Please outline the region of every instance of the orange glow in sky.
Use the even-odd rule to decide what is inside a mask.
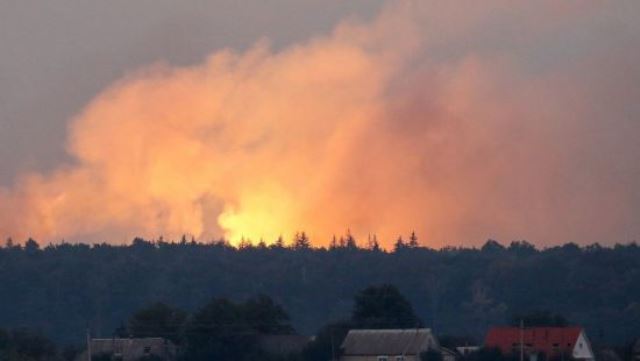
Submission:
[[[628,138],[606,139],[601,123],[592,120],[596,109],[607,109],[609,101],[630,95],[620,87],[620,97],[603,98],[595,85],[604,86],[596,71],[629,57],[581,57],[579,62],[552,67],[527,52],[573,26],[583,26],[599,7],[591,3],[557,12],[552,2],[542,2],[536,7],[508,3],[513,15],[495,39],[479,36],[504,3],[495,1],[459,11],[454,6],[425,2],[404,2],[384,8],[376,19],[367,22],[345,21],[328,34],[276,51],[262,40],[245,51],[218,50],[201,63],[184,68],[158,63],[129,74],[98,95],[70,122],[68,148],[73,161],[48,173],[23,173],[11,188],[0,188],[0,234],[20,240],[30,236],[45,241],[125,242],[135,237],[179,239],[184,233],[205,241],[223,236],[235,243],[242,238],[271,243],[281,235],[289,240],[296,231],[305,231],[316,245],[325,245],[349,229],[361,243],[372,233],[388,247],[399,235],[416,231],[424,245],[439,246],[450,244],[480,244],[488,238],[533,240],[545,244],[568,241],[589,242],[606,239],[615,229],[631,236],[639,227],[633,222],[628,188],[613,186],[624,182],[624,167],[618,173],[607,171],[612,162],[628,163],[597,156],[595,144],[613,154],[627,154]]]

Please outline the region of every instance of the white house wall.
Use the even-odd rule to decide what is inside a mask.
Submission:
[[[594,360],[594,355],[589,341],[586,336],[583,330],[579,336],[575,344],[573,351],[573,356],[575,359],[586,360]]]

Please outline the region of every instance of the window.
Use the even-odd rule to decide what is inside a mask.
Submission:
[[[378,356],[377,359],[377,361],[388,361],[388,356]]]
[[[144,349],[144,354],[148,355],[148,353],[149,355],[151,351],[151,347],[149,346],[145,346]]]

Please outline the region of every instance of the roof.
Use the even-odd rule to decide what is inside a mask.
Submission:
[[[521,332],[525,349],[543,352],[548,355],[556,353],[560,351],[567,352],[572,352],[579,337],[583,330],[581,327],[537,327],[521,329],[517,327],[494,327],[489,330],[485,340],[485,346],[498,348],[505,354],[511,353],[514,348],[518,350],[520,346]]]
[[[442,347],[440,347],[440,351],[443,355],[446,354],[454,357],[458,357],[459,355],[460,354],[456,351],[448,348]]]
[[[158,356],[166,360],[171,360],[175,358],[176,351],[176,347],[171,341],[161,338],[107,338],[99,339],[91,339],[91,352],[92,356],[103,354],[120,354],[122,357],[122,361],[133,361],[150,354]],[[84,350],[76,356],[75,361],[83,361],[87,359],[87,350]]]
[[[146,347],[163,347],[171,342],[162,338],[110,338],[100,339],[96,338],[91,340],[91,348],[92,354],[118,352],[123,354],[129,351],[140,349]]]
[[[478,351],[480,348],[481,347],[477,346],[473,345],[475,346],[459,346],[455,347],[455,349],[459,354],[464,355]]]
[[[382,330],[364,329],[362,330],[350,330],[347,335],[341,346],[344,355],[416,355],[437,344],[432,334],[430,329],[400,329]]]
[[[600,361],[623,361],[620,357],[614,350],[610,349],[605,349],[598,352],[597,356],[597,360]]]

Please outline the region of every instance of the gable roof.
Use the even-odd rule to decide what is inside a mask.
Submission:
[[[437,344],[432,334],[430,329],[396,329],[388,330],[366,329],[360,330],[350,330],[342,344],[341,348],[344,355],[416,355],[432,347],[436,347]]]
[[[579,337],[583,330],[581,327],[534,327],[522,329],[522,337],[525,349],[531,351],[544,352],[548,355],[560,352],[570,353],[572,352]],[[485,340],[485,346],[498,348],[505,354],[511,353],[515,349],[519,350],[521,337],[521,329],[516,327],[494,327],[489,330]]]
[[[91,339],[90,343],[92,356],[103,354],[120,354],[123,361],[134,361],[149,354],[161,357],[162,359],[169,360],[175,359],[177,348],[171,341],[161,338],[149,337],[151,338],[119,338],[97,339]],[[87,350],[85,349],[75,357],[75,361],[83,361],[87,360]]]

